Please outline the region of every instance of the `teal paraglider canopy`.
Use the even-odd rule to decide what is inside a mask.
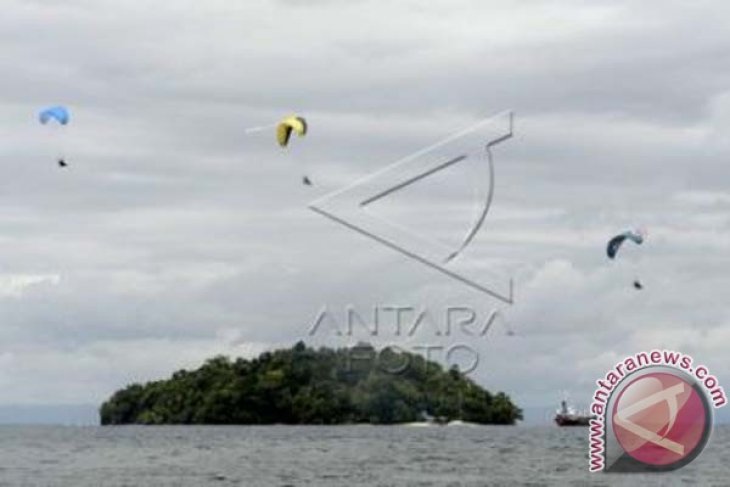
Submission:
[[[70,115],[69,111],[66,107],[62,106],[54,106],[41,110],[38,115],[40,123],[45,125],[54,120],[62,125],[67,125],[70,120]]]
[[[614,237],[608,242],[607,249],[607,256],[611,259],[615,258],[619,250],[622,245],[627,239],[632,241],[638,245],[642,244],[644,240],[644,232],[640,231],[627,231]]]

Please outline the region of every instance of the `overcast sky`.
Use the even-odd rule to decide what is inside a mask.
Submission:
[[[627,354],[662,346],[692,354],[730,387],[730,315],[727,304],[730,263],[730,7],[720,0],[695,2],[563,1],[190,1],[6,0],[0,22],[0,151],[4,171],[0,186],[0,404],[97,404],[126,383],[161,378],[219,353],[249,356],[298,341],[342,346],[364,339],[406,347],[468,343],[481,353],[475,380],[491,389],[507,391],[521,406],[553,405],[566,393],[578,404],[587,405],[596,380]],[[515,137],[496,148],[495,202],[482,230],[453,266],[469,273],[498,269],[514,277],[516,301],[512,307],[491,299],[308,210],[307,204],[456,131],[507,108],[516,111]],[[425,326],[406,340],[384,326],[376,339],[363,332],[345,338],[322,326],[314,338],[307,334],[323,306],[343,320],[348,305],[366,315],[388,304],[426,309],[438,327],[448,306],[474,306],[483,321],[491,309],[501,309],[517,336],[507,337],[501,322],[479,340],[455,332],[446,339]],[[431,237],[454,246],[469,228],[484,189],[483,167],[465,165],[439,183],[439,175],[391,208]],[[272,129],[246,135],[247,128],[271,124],[294,111],[308,117],[310,133],[283,151],[275,144]],[[641,226],[650,232],[645,245],[627,250],[619,263],[605,259],[605,241],[620,231]],[[37,124],[38,109],[63,103],[72,110],[72,123],[59,132]],[[59,153],[71,164],[63,171],[54,164]],[[638,276],[646,287],[639,293],[630,284]],[[302,174],[311,176],[314,187],[301,185]]]

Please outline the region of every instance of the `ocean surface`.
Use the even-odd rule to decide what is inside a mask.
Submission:
[[[628,485],[653,486],[677,485],[730,486],[730,426],[718,426],[703,454],[691,464],[675,472],[662,474],[590,474],[587,470],[587,428],[449,426],[445,427],[371,426],[309,427],[103,427],[1,426],[0,431],[0,486],[262,486],[518,486],[595,486]]]

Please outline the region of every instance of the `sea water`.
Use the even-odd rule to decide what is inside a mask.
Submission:
[[[343,426],[329,427],[307,426],[233,427],[229,426],[105,427],[0,426],[0,486],[255,486],[517,486],[590,486],[633,485],[650,486],[681,485],[730,486],[730,427],[718,427],[703,454],[684,469],[664,474],[589,474],[588,469],[588,428],[465,426],[418,427],[398,426]]]

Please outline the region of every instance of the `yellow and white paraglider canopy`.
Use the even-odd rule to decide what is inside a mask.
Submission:
[[[277,126],[276,134],[278,143],[282,147],[287,147],[292,132],[294,132],[299,136],[305,136],[307,132],[307,121],[302,117],[294,115],[284,118]]]

